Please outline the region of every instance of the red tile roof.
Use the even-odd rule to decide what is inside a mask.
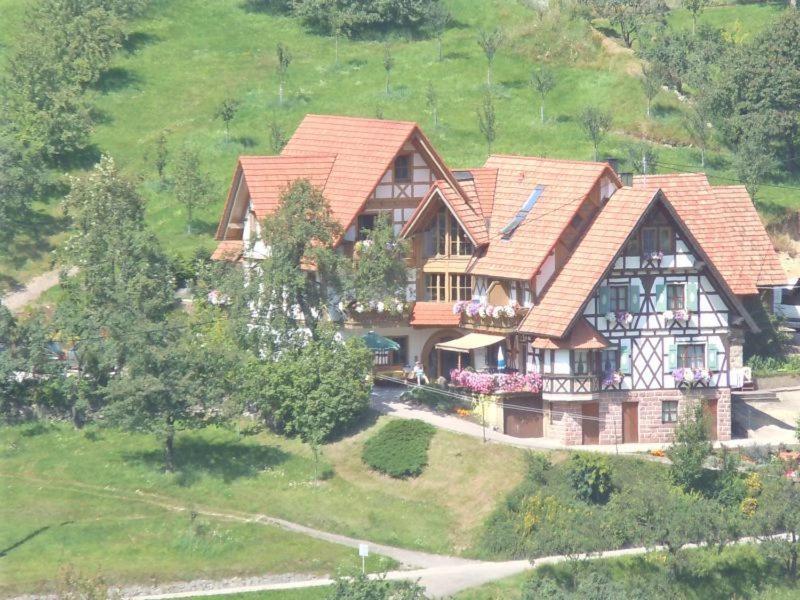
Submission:
[[[608,339],[597,331],[586,319],[579,319],[571,330],[568,336],[564,339],[554,339],[542,337],[536,338],[532,343],[533,347],[539,349],[576,349],[583,350],[607,348],[611,345]]]
[[[476,188],[492,189],[492,179],[495,179],[494,194],[479,194],[484,214],[490,216],[489,245],[486,254],[476,261],[472,274],[522,279],[531,279],[536,273],[583,201],[605,173],[617,183],[617,177],[606,163],[585,162],[503,155],[492,155],[487,161],[484,169],[478,175]],[[515,216],[538,184],[542,185],[544,190],[530,213],[508,239],[503,238],[501,231]]]
[[[552,283],[539,303],[530,310],[519,326],[520,332],[555,338],[563,338],[577,315],[627,239],[657,194],[653,190],[622,188],[612,195]]]
[[[243,240],[226,240],[224,241],[220,241],[217,247],[211,255],[211,260],[224,260],[232,262],[237,262],[241,259],[243,251]]]
[[[785,284],[788,278],[782,269],[778,255],[744,186],[711,186],[705,174],[673,174],[649,176],[634,177],[634,187],[652,189],[661,188],[680,217],[685,223],[734,293],[744,295],[757,293],[757,286],[764,286]]]
[[[460,322],[460,316],[453,314],[453,306],[451,303],[433,302],[423,302],[417,301],[414,305],[412,312],[410,323],[413,326],[458,326]]]

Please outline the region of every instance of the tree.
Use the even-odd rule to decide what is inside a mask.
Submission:
[[[628,154],[629,160],[633,168],[634,172],[642,174],[651,174],[656,172],[659,158],[657,150],[652,146],[646,143],[634,144],[628,147]]]
[[[225,98],[215,111],[215,118],[221,119],[225,125],[226,137],[227,142],[229,139],[229,127],[235,116],[238,111],[240,103],[236,100],[231,98]]]
[[[647,109],[646,114],[649,119],[651,116],[651,107],[653,99],[660,93],[663,82],[663,77],[661,73],[658,69],[648,66],[643,66],[642,71],[642,78],[641,82],[647,101]]]
[[[734,155],[734,164],[738,177],[745,185],[750,196],[755,199],[761,184],[765,179],[774,174],[777,167],[777,161],[770,147],[768,128],[763,123],[753,119],[747,129],[743,130]]]
[[[701,156],[701,167],[705,169],[705,155],[711,133],[710,130],[709,117],[703,102],[695,101],[688,109],[685,116],[684,126],[687,132],[691,137],[694,143],[700,148]]]
[[[340,258],[331,248],[333,241],[342,233],[339,224],[332,217],[329,206],[321,192],[304,178],[293,182],[282,194],[280,204],[276,211],[264,220],[261,230],[261,240],[269,249],[268,255],[254,272],[248,291],[250,299],[242,304],[251,315],[252,325],[253,347],[263,348],[267,354],[306,344],[309,337],[316,338],[319,324],[331,298],[340,295]],[[257,308],[247,308],[249,303]]]
[[[432,82],[429,82],[426,91],[426,104],[428,109],[432,116],[434,128],[438,127],[439,122],[438,103],[438,96],[435,88]]]
[[[442,40],[444,33],[452,20],[452,14],[448,8],[441,2],[435,2],[430,4],[427,20],[431,31],[437,41],[437,58],[440,63],[443,59],[443,48]]]
[[[487,91],[484,95],[482,106],[477,109],[478,122],[479,130],[483,135],[487,142],[488,154],[491,154],[492,145],[496,138],[496,117],[495,110],[491,93]]]
[[[165,170],[168,163],[169,151],[167,144],[167,132],[163,129],[156,140],[156,146],[155,165],[159,179],[163,184]]]
[[[384,46],[384,51],[383,64],[386,74],[386,91],[387,97],[390,93],[390,78],[391,72],[394,67],[395,62],[392,54],[390,45],[387,42]]]
[[[670,474],[672,481],[686,491],[704,491],[707,487],[707,475],[703,465],[706,459],[711,455],[712,445],[708,436],[708,425],[701,401],[696,401],[692,406],[686,409],[674,432],[674,441],[667,451],[667,455],[672,463],[670,467]]]
[[[101,389],[105,386],[112,374],[121,372],[126,363],[133,331],[151,328],[162,321],[174,305],[174,285],[170,277],[169,261],[145,223],[144,203],[132,183],[119,174],[111,158],[105,156],[87,176],[72,179],[71,189],[64,202],[64,212],[72,223],[72,234],[61,248],[60,259],[64,274],[61,279],[63,297],[57,307],[55,320],[62,339],[69,341],[77,338],[81,340],[76,350],[78,365],[77,379],[89,386],[89,401],[102,403]],[[66,275],[74,267],[78,269],[74,275]]]
[[[286,46],[279,42],[276,47],[276,51],[277,63],[276,68],[279,79],[279,104],[282,105],[284,96],[284,89],[287,73],[293,57]]]
[[[426,28],[432,5],[440,3],[440,0],[403,0],[397,1],[375,0],[294,0],[293,5],[293,12],[305,25],[322,33],[332,34],[335,21],[333,17],[337,12],[345,15],[342,32],[350,38],[365,33],[382,34],[395,30],[407,33],[416,33]]]
[[[666,11],[666,5],[660,0],[594,0],[594,7],[597,13],[608,20],[618,28],[621,37],[626,47],[631,48],[645,26]]]
[[[545,117],[544,106],[546,97],[556,85],[556,80],[555,73],[550,69],[544,66],[532,69],[531,80],[531,85],[539,95],[540,99],[540,117],[541,123],[544,123]]]
[[[325,600],[426,600],[425,591],[418,583],[407,581],[386,581],[385,575],[378,578],[371,578],[360,572],[347,576],[338,576]]]
[[[360,232],[364,237],[360,250],[354,258],[352,267],[345,277],[346,294],[352,295],[348,299],[362,302],[379,301],[389,301],[393,299],[405,299],[405,290],[408,278],[405,258],[409,251],[408,241],[397,239],[389,215],[380,215],[376,220],[374,228],[365,232]]]
[[[758,499],[758,504],[753,520],[762,542],[759,547],[770,557],[780,560],[789,578],[794,582],[798,577],[798,554],[800,554],[800,513],[797,509],[800,504],[800,486],[785,477],[779,468],[771,477],[765,478],[764,487]],[[778,533],[784,533],[784,538],[773,537]]]
[[[583,131],[592,144],[594,151],[594,160],[598,161],[598,149],[599,145],[605,137],[612,124],[613,119],[611,113],[595,106],[586,106],[579,115],[579,122]]]
[[[10,248],[10,242],[30,216],[32,199],[40,191],[41,185],[46,178],[43,166],[36,156],[30,154],[9,130],[0,126],[0,254],[6,253]]]
[[[481,28],[478,34],[477,42],[483,51],[487,59],[487,87],[491,88],[492,82],[492,69],[494,60],[497,50],[501,47],[504,42],[505,37],[502,29],[496,28],[490,32]]]
[[[681,0],[684,7],[692,13],[692,34],[696,33],[697,18],[704,10],[709,3],[709,0]]]
[[[201,427],[216,420],[224,415],[224,404],[230,393],[230,382],[236,381],[233,371],[238,361],[207,333],[191,324],[187,327],[164,328],[137,332],[132,341],[132,349],[125,370],[113,378],[106,389],[109,403],[103,412],[104,422],[131,430],[154,433],[163,444],[165,472],[175,471],[175,436],[177,430]]]
[[[274,155],[275,154],[280,154],[283,148],[286,144],[288,140],[285,129],[282,126],[276,119],[272,119],[269,123],[270,143],[270,147]]]
[[[187,233],[192,234],[193,213],[196,207],[204,204],[210,199],[210,182],[207,175],[201,171],[199,155],[197,151],[188,147],[184,147],[179,156],[175,166],[174,186],[176,200],[186,208],[187,214]]]

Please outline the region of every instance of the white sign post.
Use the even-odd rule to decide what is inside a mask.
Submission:
[[[365,574],[365,560],[369,555],[369,545],[365,543],[359,543],[359,555],[362,560],[362,574]]]

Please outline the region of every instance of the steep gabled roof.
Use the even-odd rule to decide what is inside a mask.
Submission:
[[[656,192],[641,189],[621,188],[610,198],[545,293],[539,304],[531,308],[519,327],[520,332],[555,338],[561,338],[565,336],[573,322],[631,233],[656,197]]]
[[[419,327],[430,326],[450,326],[457,327],[460,322],[460,316],[453,313],[452,304],[448,303],[421,301],[417,301],[413,307],[410,321],[410,325]]]
[[[652,189],[661,188],[680,217],[691,230],[698,243],[711,259],[734,293],[742,295],[755,294],[758,286],[782,285],[787,282],[787,277],[781,266],[779,258],[750,197],[744,186],[711,186],[705,174],[668,174],[634,178],[634,187]]]
[[[605,173],[619,186],[616,175],[606,163],[587,162],[504,155],[491,155],[476,179],[476,187],[494,188],[494,195],[479,195],[484,215],[489,218],[489,246],[485,255],[477,260],[472,270],[473,274],[509,278],[530,279],[535,275],[584,200]],[[542,186],[543,190],[532,209],[510,236],[503,236],[502,229],[511,222],[537,186]]]
[[[600,349],[609,347],[611,344],[609,340],[595,329],[585,318],[580,318],[571,329],[568,336],[563,339],[554,339],[542,337],[536,338],[532,343],[533,347],[539,349],[570,349],[579,350]]]

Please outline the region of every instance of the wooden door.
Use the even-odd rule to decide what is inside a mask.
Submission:
[[[504,428],[504,433],[511,436],[525,438],[538,438],[543,436],[543,414],[542,410],[543,404],[541,397],[532,396],[528,398],[514,398],[503,404]]]
[[[599,444],[599,402],[582,403],[582,444]]]
[[[713,440],[718,440],[717,415],[717,398],[711,398],[703,402],[703,412],[707,422],[709,439]]]
[[[639,441],[638,434],[638,402],[622,402],[622,421],[623,443],[636,443]]]

